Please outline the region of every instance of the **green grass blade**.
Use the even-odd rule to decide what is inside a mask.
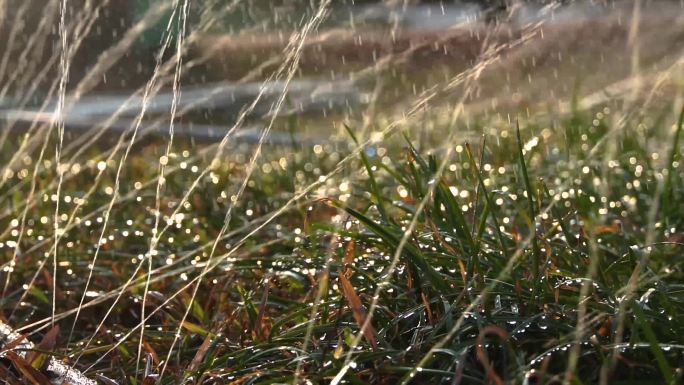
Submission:
[[[663,218],[667,219],[670,209],[670,202],[673,195],[672,189],[673,182],[674,166],[673,164],[677,159],[679,151],[679,142],[682,129],[684,125],[684,107],[681,108],[674,136],[671,150],[668,158],[666,183],[663,191],[662,198]]]
[[[478,167],[474,159],[470,146],[466,143],[466,151],[473,171],[478,181],[480,187],[481,193],[485,200],[486,207],[489,208],[482,214],[485,216],[489,213],[495,226],[495,230],[503,255],[507,261],[509,258],[507,247],[500,229],[500,226],[495,211],[495,207],[487,190]]]
[[[647,339],[651,349],[656,359],[659,368],[667,384],[674,384],[674,380],[672,370],[660,346],[658,339],[650,325],[649,321],[643,311],[634,300],[631,305],[632,309],[635,314],[635,317],[639,325]]]
[[[367,171],[369,178],[369,182],[372,192],[376,199],[378,211],[383,219],[385,221],[389,221],[389,217],[385,209],[382,201],[384,199],[379,188],[374,175],[373,169],[368,158],[363,148],[359,153],[362,161]],[[352,130],[348,125],[344,124],[344,126],[350,136],[357,146],[359,145],[359,142]]]
[[[533,254],[532,273],[532,279],[534,280],[533,291],[533,298],[537,297],[540,279],[539,267],[541,262],[540,252],[537,240],[536,227],[536,216],[534,191],[529,179],[527,167],[524,158],[522,139],[521,139],[519,122],[516,120],[516,132],[518,148],[518,160],[527,194],[528,207],[530,219],[532,220],[532,228],[531,230],[533,234],[532,239]]]

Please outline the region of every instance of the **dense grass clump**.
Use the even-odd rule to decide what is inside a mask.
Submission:
[[[279,148],[265,153],[242,191],[223,186],[239,186],[249,174],[249,163],[238,146],[219,161],[179,148],[163,161],[167,169],[162,194],[155,193],[158,175],[149,171],[149,161],[164,151],[150,143],[131,159],[117,198],[111,190],[115,178],[112,166],[92,159],[65,176],[66,211],[76,201],[74,225],[61,240],[59,266],[35,270],[50,263],[52,241],[43,236],[55,209],[48,204],[28,206],[25,232],[2,304],[6,322],[49,337],[54,349],[93,377],[114,378],[127,383],[355,383],[497,383],[680,383],[684,377],[684,274],[682,260],[682,187],[678,165],[678,139],[665,151],[655,150],[642,122],[623,126],[618,136],[611,127],[608,108],[586,116],[579,113],[550,127],[495,123],[477,143],[448,142],[432,146],[439,136],[417,139],[388,138],[382,145],[362,143],[351,128],[349,144],[317,145],[311,150]],[[11,229],[19,227],[23,200],[19,195],[4,216]],[[109,201],[116,199],[109,229],[102,229],[103,213]],[[46,166],[36,188],[51,191],[45,181],[55,180]],[[2,249],[10,258],[17,250],[17,243],[5,242]],[[62,331],[59,340],[49,331],[53,318]],[[98,190],[89,196],[79,186],[94,184]],[[196,188],[188,195],[188,181],[200,175]],[[345,157],[359,144],[363,150],[357,158]],[[82,300],[91,263],[95,273]],[[671,134],[655,124],[651,136]],[[12,199],[13,186],[5,186],[3,193]],[[49,307],[56,295],[54,318]]]
[[[678,190],[671,185],[663,190],[663,175],[648,159],[635,160],[637,154],[625,153],[605,165],[599,160],[575,158],[581,152],[545,148],[544,134],[523,144],[519,132],[491,147],[481,147],[477,157],[469,145],[456,147],[456,160],[423,155],[408,142],[403,156],[375,164],[362,155],[367,172],[367,182],[354,186],[346,202],[329,202],[344,211],[344,230],[328,234],[333,246],[318,249],[322,283],[334,282],[334,290],[322,295],[320,304],[310,316],[314,323],[305,322],[289,330],[285,345],[298,327],[301,331],[295,341],[311,332],[312,345],[320,347],[304,357],[317,380],[345,373],[349,379],[371,383],[424,382],[503,383],[545,383],[564,379],[580,383],[647,381],[670,384],[682,379],[682,324],[678,319],[682,311],[680,245],[676,224],[681,220],[673,199],[665,212],[657,210],[661,197],[678,195]],[[323,228],[311,236],[320,243]],[[500,158],[490,162],[489,150]]]

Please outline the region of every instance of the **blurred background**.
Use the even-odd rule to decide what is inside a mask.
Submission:
[[[275,131],[282,131],[284,119],[296,113],[300,134],[326,138],[337,122],[348,118],[360,122],[377,115],[394,116],[430,93],[439,91],[439,98],[429,99],[431,115],[449,121],[453,103],[464,103],[460,118],[505,115],[510,112],[529,111],[534,114],[567,113],[574,101],[585,109],[615,96],[635,98],[669,95],[682,76],[665,76],[655,96],[647,89],[663,72],[678,66],[684,41],[681,1],[584,1],[562,2],[528,1],[342,1],[331,1],[324,18],[308,36],[301,49],[284,105],[278,109]],[[235,121],[238,113],[253,101],[263,83],[266,91],[247,118],[256,130],[284,88],[284,76],[272,77],[284,60],[289,39],[317,12],[319,1],[220,0],[180,2],[157,0],[98,1],[68,0],[65,15],[69,57],[66,118],[67,131],[91,136],[93,126],[120,110],[107,132],[124,132],[140,111],[140,101],[123,106],[129,97],[142,98],[140,91],[153,81],[145,121],[169,114],[175,72],[181,74],[177,82],[182,90],[175,118],[179,123],[177,131],[201,140],[218,141]],[[7,0],[1,20],[0,106],[7,130],[25,132],[37,118],[47,120],[58,99],[61,45],[59,35],[60,2]],[[176,72],[175,53],[181,52],[182,64]],[[168,128],[159,126],[144,133],[167,132]]]

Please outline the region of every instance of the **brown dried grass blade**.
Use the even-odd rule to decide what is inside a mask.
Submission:
[[[52,385],[48,377],[32,367],[26,360],[17,354],[9,350],[6,354],[6,358],[10,360],[15,368],[18,370],[27,382],[33,385]]]
[[[256,335],[259,340],[263,340],[267,337],[268,333],[265,329],[264,321],[266,314],[266,310],[268,300],[269,292],[269,282],[270,280],[266,277],[264,291],[261,299],[257,316],[254,327]]]
[[[160,360],[158,355],[152,346],[146,341],[145,342],[144,340],[143,345],[148,354],[152,357],[152,361],[155,365],[159,365],[160,364]]]
[[[202,362],[213,340],[214,336],[212,335],[207,335],[204,340],[202,344],[201,344],[192,360],[188,366],[187,369],[188,372],[194,372],[197,368]]]
[[[48,360],[49,356],[45,352],[53,351],[57,343],[57,339],[60,330],[59,325],[56,325],[48,331],[45,335],[41,341],[36,347],[36,351],[32,351],[27,354],[25,360],[34,368],[38,369],[42,368]]]
[[[362,327],[362,333],[366,341],[370,343],[374,350],[377,348],[377,342],[375,336],[375,331],[373,327],[370,323],[364,328],[364,325],[367,319],[366,314],[360,299],[351,283],[342,270],[339,271],[339,282],[342,293],[347,301],[348,305],[352,311],[353,317],[361,329]]]
[[[347,244],[345,251],[344,260],[344,274],[346,278],[351,278],[353,272],[350,266],[354,263],[355,249],[356,244],[354,240],[350,240]]]
[[[9,351],[12,350],[22,343],[26,339],[27,335],[25,334],[4,345],[0,351],[1,352]]]
[[[500,327],[491,325],[482,329],[477,339],[476,352],[477,359],[485,369],[488,382],[492,382],[497,385],[504,385],[504,382],[501,378],[495,371],[493,366],[490,362],[488,355],[485,349],[484,337],[489,334],[497,335],[503,342],[508,341],[509,337],[507,332]]]
[[[428,319],[428,320],[431,326],[435,324],[431,307],[429,302],[429,298],[427,296],[424,292],[421,292],[421,297],[423,304],[425,307]]]

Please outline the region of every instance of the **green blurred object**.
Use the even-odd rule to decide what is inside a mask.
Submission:
[[[177,38],[179,33],[179,22],[178,24],[179,13],[174,13],[173,8],[152,27],[147,29],[136,43],[136,50],[147,51],[161,48],[164,39],[165,39],[167,27],[170,24],[169,32],[171,33],[170,45],[173,45]],[[132,18],[134,23],[138,22],[155,3],[159,3],[165,0],[132,0],[133,3],[130,9],[132,13]],[[169,20],[172,16],[174,20]]]

